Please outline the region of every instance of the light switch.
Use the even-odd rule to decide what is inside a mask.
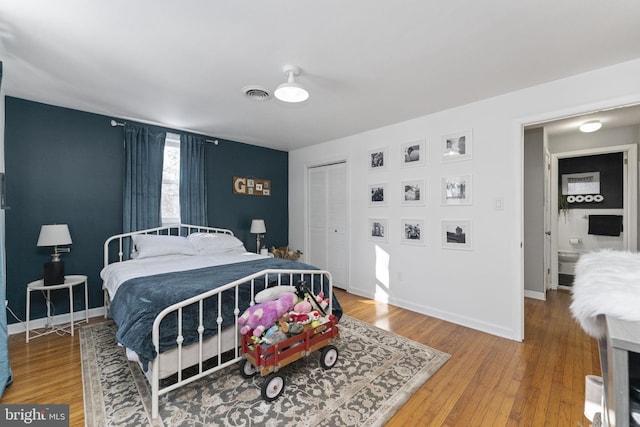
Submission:
[[[495,198],[494,201],[494,209],[497,210],[503,210],[504,208],[504,199],[502,198]]]

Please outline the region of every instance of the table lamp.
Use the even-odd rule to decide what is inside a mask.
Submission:
[[[64,283],[64,263],[60,257],[62,252],[70,252],[70,248],[59,248],[60,245],[71,245],[72,241],[67,224],[55,224],[51,225],[42,225],[37,244],[38,247],[45,246],[54,246],[54,253],[51,254],[51,261],[44,264],[44,278],[43,276],[44,285],[52,285]]]
[[[251,223],[250,233],[255,234],[256,234],[257,244],[257,246],[256,253],[260,253],[260,243],[261,233],[262,235],[266,232],[266,228],[265,223],[263,219],[253,219]]]

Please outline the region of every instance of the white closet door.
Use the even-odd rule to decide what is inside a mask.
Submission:
[[[334,165],[328,166],[327,186],[328,190],[328,227],[327,231],[328,249],[328,260],[329,270],[332,274],[334,281],[334,285],[344,289],[347,285],[347,271],[348,249],[347,235],[346,231],[347,225],[347,200],[346,177],[346,163],[342,163]]]
[[[348,282],[348,262],[347,221],[347,197],[346,164],[342,163],[309,168],[309,197],[309,263],[313,265],[331,272],[334,280],[334,286],[347,289]]]
[[[309,220],[308,224],[309,230],[309,254],[308,259],[310,264],[322,269],[328,269],[328,261],[327,257],[328,249],[328,243],[326,233],[328,225],[328,220],[326,212],[327,206],[327,197],[328,189],[326,184],[327,180],[327,173],[326,168],[322,167],[309,169]]]

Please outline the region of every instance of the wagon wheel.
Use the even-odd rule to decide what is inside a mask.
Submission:
[[[285,386],[285,380],[283,375],[278,373],[272,373],[266,377],[262,385],[261,390],[261,396],[265,401],[270,402],[274,400],[280,396],[284,390]]]
[[[320,359],[320,363],[322,367],[326,370],[333,367],[337,361],[338,357],[338,352],[337,348],[333,345],[328,345],[322,349]]]
[[[253,377],[256,373],[257,371],[253,364],[246,359],[242,359],[240,362],[240,373],[243,378],[249,378]]]

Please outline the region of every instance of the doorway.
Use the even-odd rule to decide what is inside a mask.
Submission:
[[[640,141],[640,105],[634,105],[607,109],[582,115],[541,122],[524,126],[523,149],[523,213],[523,276],[524,296],[543,299],[547,289],[558,289],[558,195],[558,159],[592,155],[622,151],[627,158],[625,165],[625,181],[624,188],[625,204],[623,213],[625,249],[637,250],[637,211],[638,207],[637,182],[637,148]],[[538,206],[542,206],[542,194],[544,189],[546,202],[543,213],[536,209],[533,214],[527,210],[527,202],[533,195],[531,188],[537,188]],[[584,134],[578,131],[579,124],[593,120],[600,120],[604,125],[598,132]],[[528,145],[527,136],[537,130],[540,135],[536,143],[541,147],[532,151]],[[534,251],[526,252],[527,244],[531,248],[530,240],[535,240],[539,243]],[[531,282],[538,286],[532,296]],[[534,271],[535,281],[527,281]],[[568,236],[567,240],[578,236]],[[533,178],[533,187],[529,186]]]
[[[551,186],[551,250],[544,255],[549,261],[551,268],[551,289],[571,289],[575,265],[582,254],[603,249],[637,251],[637,144],[620,146],[606,146],[574,151],[553,153],[550,171],[550,181],[557,184]],[[575,180],[576,191],[571,191],[571,178]],[[613,230],[616,224],[620,224],[618,230]],[[608,220],[610,224],[599,224]]]

